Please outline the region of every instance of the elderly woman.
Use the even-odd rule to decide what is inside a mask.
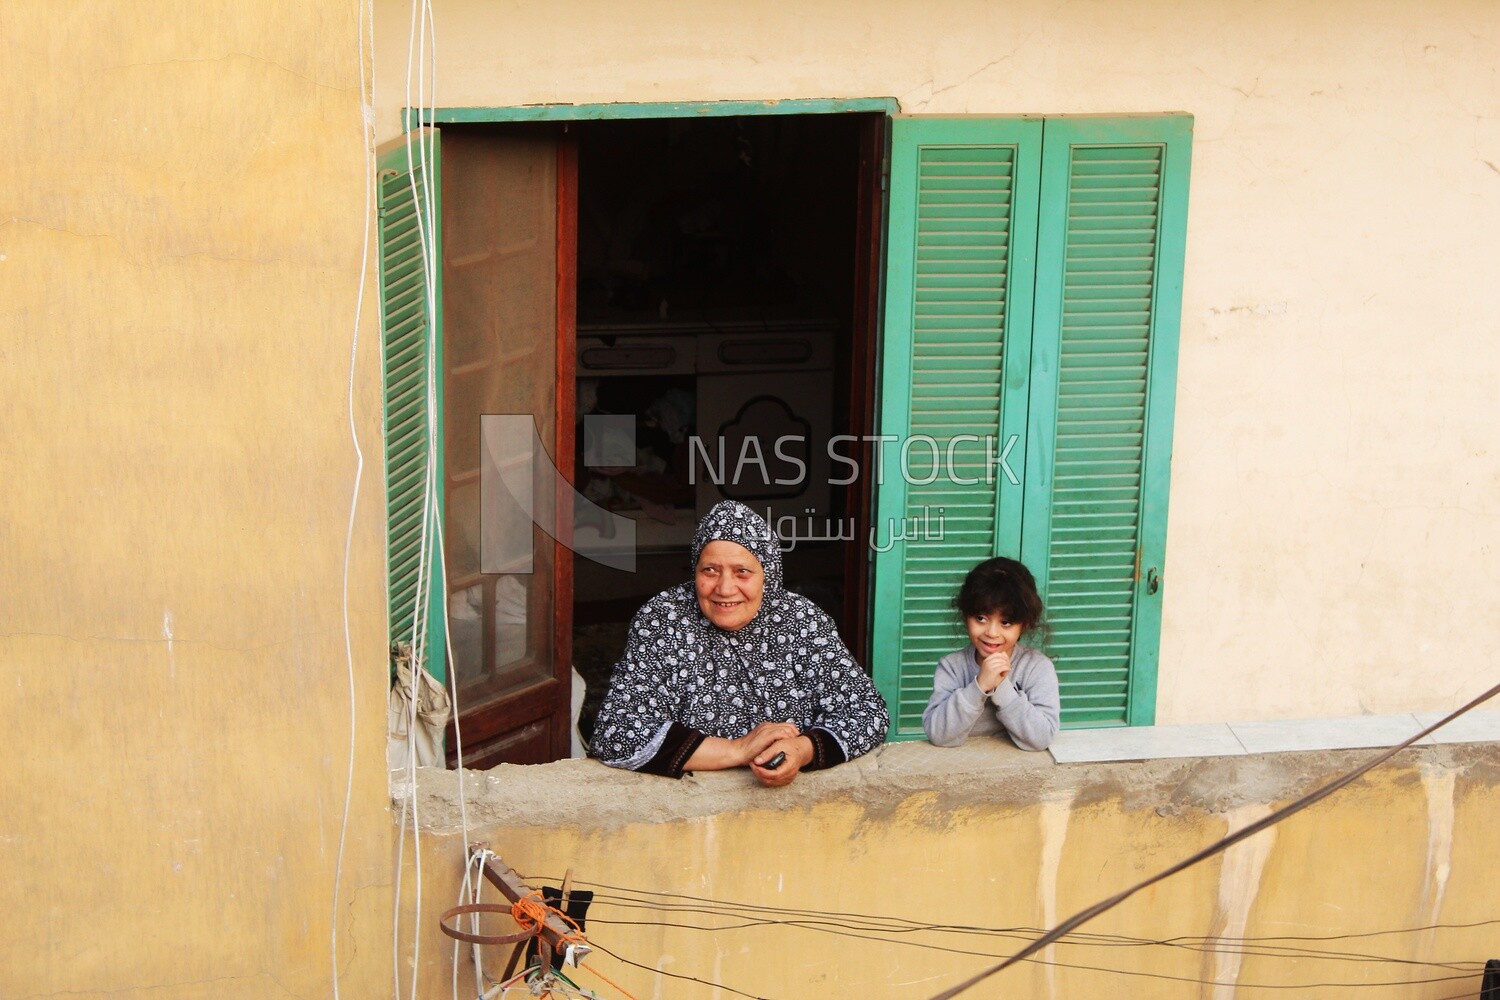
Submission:
[[[591,752],[609,765],[677,777],[688,771],[748,767],[764,786],[786,785],[800,772],[831,767],[864,754],[883,741],[889,720],[885,705],[868,678],[846,650],[831,619],[808,599],[783,590],[780,544],[765,521],[743,504],[727,500],[716,505],[700,522],[692,546],[694,581],[657,594],[637,612],[598,718]]]

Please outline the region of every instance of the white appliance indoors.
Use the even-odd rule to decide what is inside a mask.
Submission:
[[[773,520],[783,516],[830,516],[830,465],[827,442],[832,433],[833,343],[832,326],[787,322],[721,327],[698,338],[697,384],[698,402],[697,434],[714,469],[705,471],[701,459],[695,471],[698,507],[701,513],[723,498],[739,500]]]

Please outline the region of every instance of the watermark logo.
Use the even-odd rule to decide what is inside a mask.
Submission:
[[[775,501],[799,495],[825,465],[828,486],[848,487],[869,474],[877,487],[896,477],[912,486],[929,486],[941,480],[958,487],[1022,483],[1010,460],[1018,438],[964,434],[942,439],[926,435],[833,435],[818,449],[809,433],[783,434],[765,441],[753,434],[743,433],[712,438],[686,437],[688,485],[711,484],[715,493],[760,507],[787,552],[807,542],[865,542],[874,553],[889,552],[898,545],[943,541],[946,536],[946,508],[925,505],[906,517],[873,524],[861,540],[855,518],[830,518],[813,507],[804,507],[800,517]],[[530,414],[483,415],[477,509],[481,573],[526,574],[533,572],[536,529],[576,554],[606,567],[635,571],[638,521],[589,499],[562,475],[548,454]],[[635,415],[588,415],[583,418],[582,468],[597,477],[628,476],[641,466]],[[450,494],[448,514],[472,523],[474,500],[464,498],[458,510],[462,487]],[[868,445],[868,470],[860,458]]]
[[[767,507],[763,514],[783,552],[793,551],[800,542],[853,541],[858,539],[857,523],[854,517],[837,518],[819,517],[813,508],[805,508],[803,517],[792,515],[776,516],[772,508]],[[867,534],[869,549],[881,553],[890,551],[899,543],[907,541],[941,542],[946,538],[945,507],[922,506],[918,512],[906,518],[888,518],[873,524]]]
[[[1011,485],[1020,485],[1020,479],[1008,461],[1019,437],[1010,434],[1001,444],[997,436],[959,434],[943,441],[928,435],[914,435],[904,438],[894,435],[834,435],[827,440],[826,453],[831,463],[846,467],[847,471],[828,479],[830,486],[848,486],[858,481],[862,470],[859,460],[851,455],[848,445],[872,444],[875,484],[884,485],[887,474],[887,446],[897,445],[900,477],[909,485],[929,485],[942,478],[957,485],[993,485],[1002,474]],[[698,483],[700,475],[716,486],[737,485],[747,481],[771,486],[801,485],[807,478],[808,464],[804,457],[810,450],[810,440],[804,435],[780,435],[771,441],[768,452],[781,462],[796,469],[796,475],[785,479],[767,465],[767,446],[756,436],[743,436],[738,452],[730,456],[724,436],[707,441],[695,435],[689,438],[689,483]]]

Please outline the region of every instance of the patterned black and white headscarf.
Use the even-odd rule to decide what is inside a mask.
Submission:
[[[694,567],[703,548],[713,541],[731,541],[751,551],[766,574],[761,607],[750,623],[733,632],[718,628],[702,614],[692,582],[666,590],[644,604],[632,621],[623,657],[615,667],[609,692],[598,716],[591,752],[609,765],[677,776],[705,736],[738,739],[763,721],[792,721],[814,742],[815,759],[805,770],[827,767],[864,754],[883,741],[888,723],[886,707],[865,673],[850,657],[831,619],[810,600],[784,590],[780,543],[766,521],[744,504],[724,500],[700,521],[691,547]]]
[[[703,549],[714,541],[731,541],[749,550],[761,565],[765,578],[765,591],[767,595],[778,595],[783,589],[783,570],[780,540],[763,518],[743,503],[732,501],[722,501],[714,506],[698,525],[692,542],[690,569],[694,571]]]

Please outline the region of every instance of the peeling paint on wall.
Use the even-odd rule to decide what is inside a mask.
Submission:
[[[1264,870],[1277,838],[1277,830],[1273,827],[1230,847],[1225,853],[1220,876],[1217,910],[1210,935],[1233,939],[1245,937],[1252,907],[1258,895]],[[1215,1000],[1233,1000],[1239,978],[1242,955],[1234,948],[1223,948],[1205,955],[1205,975],[1212,983],[1211,992],[1205,992]],[[1226,814],[1228,832],[1232,833],[1264,818],[1272,811],[1269,805],[1256,803],[1239,807]]]
[[[1058,878],[1074,800],[1077,793],[1070,791],[1048,796],[1039,809],[1039,821],[1042,831],[1042,847],[1038,875],[1038,900],[1042,916],[1042,927],[1052,928],[1058,922],[1057,903]],[[1048,996],[1053,1000],[1057,999],[1056,974],[1056,952],[1055,946],[1048,946],[1044,952]]]
[[[1421,781],[1426,797],[1429,827],[1426,871],[1427,881],[1424,887],[1419,926],[1434,928],[1438,924],[1450,877],[1455,828],[1455,790],[1456,774],[1452,770],[1424,764],[1421,769]],[[1425,933],[1423,951],[1428,961],[1432,961],[1436,936],[1435,928]]]

